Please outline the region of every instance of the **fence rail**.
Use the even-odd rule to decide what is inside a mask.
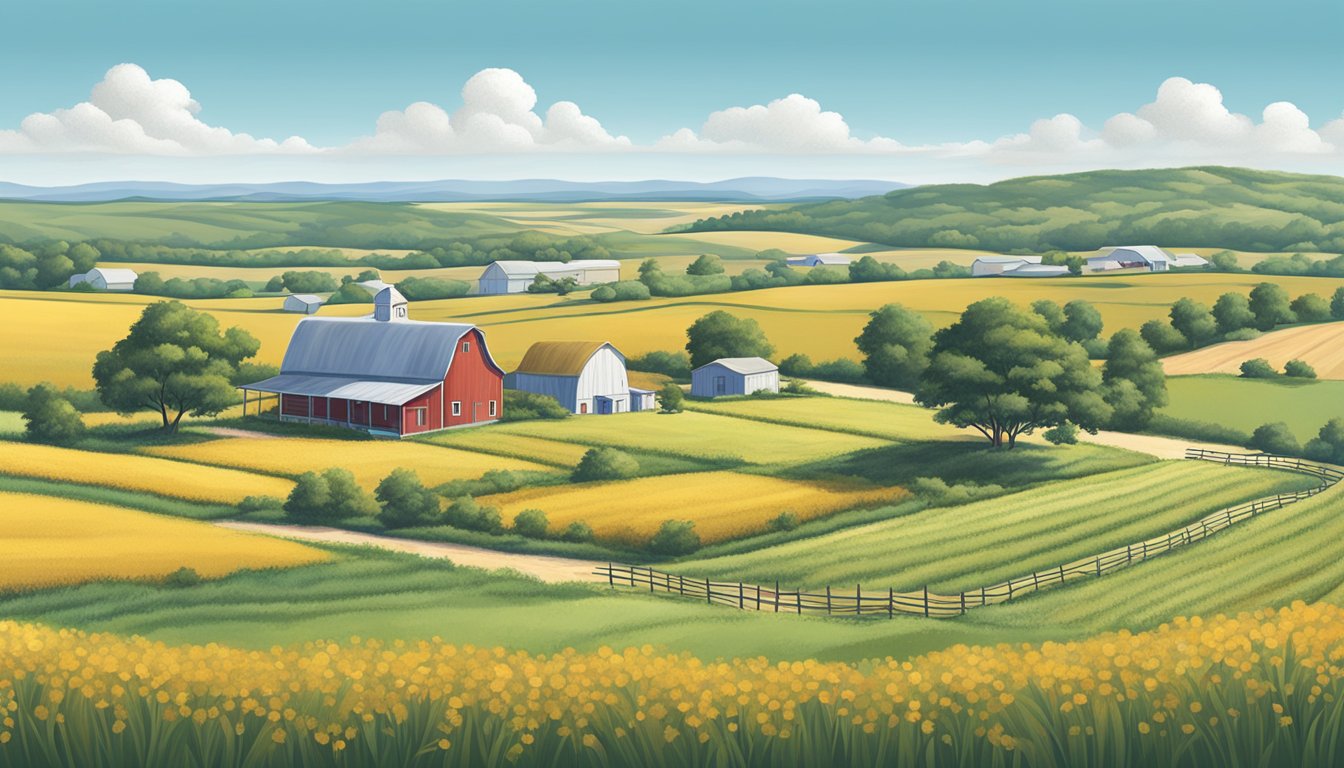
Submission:
[[[1270,454],[1239,454],[1193,448],[1186,451],[1186,458],[1232,465],[1265,467],[1309,474],[1321,482],[1311,489],[1272,496],[1220,510],[1183,527],[1158,536],[1013,579],[953,595],[932,594],[927,587],[915,592],[898,592],[893,589],[866,589],[856,583],[853,590],[828,586],[823,593],[781,589],[779,582],[769,585],[717,581],[661,571],[651,567],[617,564],[597,567],[595,574],[606,578],[611,586],[675,594],[715,605],[779,613],[893,617],[898,614],[942,618],[961,616],[972,608],[1003,603],[1023,595],[1079,579],[1099,577],[1203,539],[1244,520],[1317,495],[1344,479],[1344,472],[1328,466]]]

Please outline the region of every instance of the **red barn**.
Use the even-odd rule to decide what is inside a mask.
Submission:
[[[278,415],[281,420],[342,426],[385,436],[402,436],[497,421],[502,413],[503,371],[490,356],[483,332],[474,325],[407,320],[406,300],[390,285],[378,292],[373,316],[357,318],[308,317],[299,322],[289,344],[278,376],[242,387],[246,414],[249,392],[270,393],[279,397]]]

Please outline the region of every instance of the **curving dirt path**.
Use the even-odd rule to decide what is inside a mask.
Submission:
[[[551,556],[505,552],[459,544],[404,539],[319,526],[262,523],[226,520],[214,523],[221,527],[303,541],[368,546],[425,557],[447,559],[458,565],[492,570],[510,569],[549,583],[606,580],[594,574],[595,569],[607,563]]]
[[[1244,447],[1190,441],[1185,439],[1107,431],[1103,430],[1094,435],[1081,431],[1077,437],[1080,441],[1144,453],[1163,459],[1183,459],[1188,448],[1195,448],[1232,453],[1242,453],[1246,451]],[[914,399],[912,393],[871,386],[845,384],[812,380],[806,380],[807,385],[818,391],[835,396],[882,401],[913,405]],[[1038,434],[1018,438],[1024,442],[1044,442]]]

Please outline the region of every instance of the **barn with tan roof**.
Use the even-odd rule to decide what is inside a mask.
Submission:
[[[642,409],[648,398],[633,396],[628,379],[625,357],[608,341],[544,341],[535,343],[529,348],[517,369],[505,377],[504,388],[548,396],[557,400],[567,409],[576,414],[610,414]]]

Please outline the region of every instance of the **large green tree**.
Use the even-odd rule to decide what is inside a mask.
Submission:
[[[1221,295],[1215,303],[1212,313],[1216,321],[1217,331],[1222,334],[1227,334],[1240,330],[1253,327],[1256,321],[1255,314],[1251,311],[1248,296],[1239,293],[1229,292]]]
[[[922,316],[898,304],[889,304],[870,314],[869,321],[855,341],[864,356],[863,362],[865,373],[869,380],[878,385],[909,390],[914,388],[928,365],[932,341],[932,328]]]
[[[1151,420],[1154,410],[1168,404],[1165,372],[1153,349],[1133,329],[1123,329],[1111,337],[1108,346],[1107,359],[1102,370],[1104,396],[1113,411],[1109,425],[1118,429],[1140,429]]]
[[[1256,319],[1256,328],[1262,331],[1272,330],[1276,325],[1295,322],[1296,318],[1291,309],[1289,297],[1286,291],[1279,284],[1265,282],[1257,285],[1250,293],[1249,306]]]
[[[76,442],[84,435],[85,427],[81,415],[67,399],[48,384],[39,384],[28,391],[24,410],[22,414],[27,437],[32,441],[62,445]]]
[[[1207,306],[1187,297],[1183,297],[1172,305],[1169,314],[1172,327],[1181,333],[1192,347],[1199,347],[1205,345],[1217,335],[1218,330],[1216,318]]]
[[[740,318],[722,310],[715,310],[696,320],[687,330],[688,341],[685,347],[690,356],[693,369],[723,357],[768,357],[774,350],[757,322],[750,318]]]
[[[253,357],[259,349],[259,342],[244,329],[233,327],[221,332],[217,321],[212,315],[192,309],[177,301],[162,301],[147,306],[128,334],[111,348],[98,354],[92,371],[101,401],[118,412],[128,415],[141,410],[153,410],[161,415],[163,431],[175,433],[184,415],[200,416],[216,414],[233,404],[236,394],[231,378],[243,360]]]
[[[1077,299],[1068,302],[1063,309],[1064,321],[1059,331],[1067,340],[1082,343],[1098,338],[1104,326],[1100,312],[1090,303],[1083,300]]]
[[[940,409],[935,418],[940,422],[977,430],[995,447],[1013,447],[1018,436],[1069,422],[1092,432],[1108,421],[1112,411],[1102,396],[1102,376],[1090,363],[1085,348],[1053,332],[1039,315],[1024,311],[1004,298],[995,297],[971,304],[954,324],[935,333],[931,361],[916,392],[917,403]]]

